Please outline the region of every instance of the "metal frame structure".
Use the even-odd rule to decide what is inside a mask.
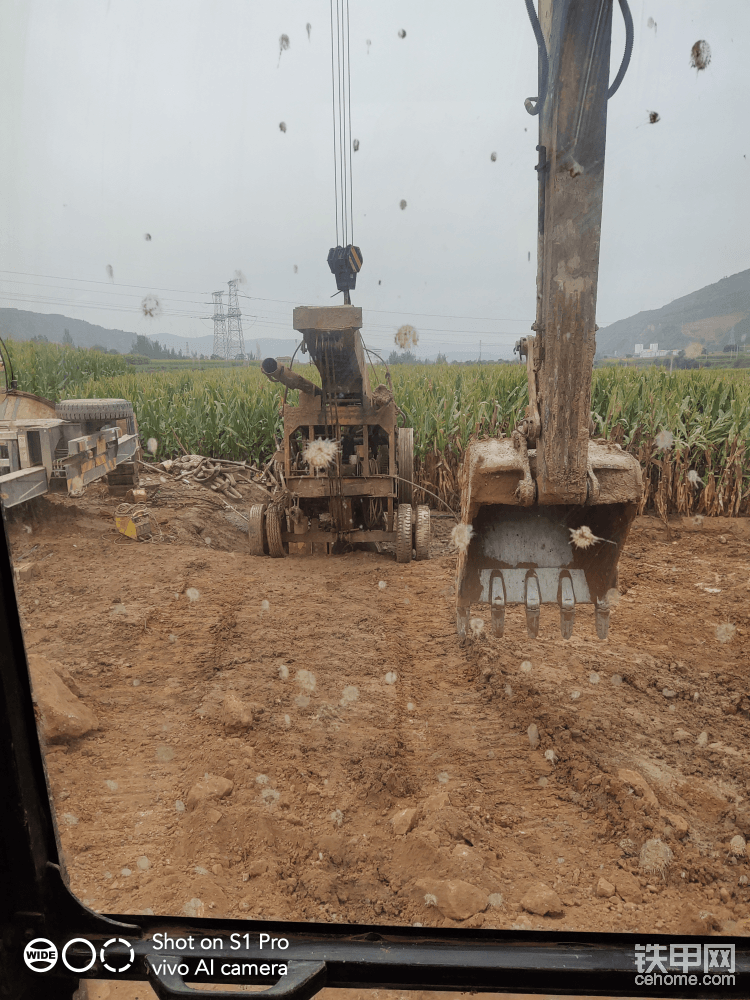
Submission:
[[[283,404],[283,442],[275,457],[282,488],[280,497],[264,512],[265,528],[259,518],[251,517],[251,547],[261,554],[264,534],[270,555],[326,553],[339,541],[350,544],[394,542],[398,562],[429,558],[429,507],[420,504],[413,511],[413,429],[398,427],[398,414],[391,390],[386,385],[371,389],[361,334],[362,308],[345,305],[325,307],[296,307],[292,325],[303,337],[300,349],[309,356],[322,378],[320,387],[268,357],[261,365],[266,377],[299,392],[299,402]],[[333,451],[328,465],[317,469],[309,459],[309,446],[325,440]]]
[[[238,356],[245,357],[245,347],[237,288],[239,279],[233,279],[228,282],[229,289],[227,310],[226,357],[235,360]]]
[[[214,328],[213,354],[221,358],[228,358],[227,329],[227,319],[224,312],[223,299],[224,291],[217,291],[212,293],[212,297],[214,308],[213,316]]]
[[[43,398],[11,389],[8,393],[0,392],[0,507],[12,507],[48,492],[76,492],[91,482],[121,470],[125,463],[132,463],[138,452],[138,437],[132,415],[126,418],[69,420],[55,416],[55,404]]]

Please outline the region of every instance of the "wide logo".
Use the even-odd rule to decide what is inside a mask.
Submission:
[[[35,938],[25,946],[23,954],[25,964],[31,971],[42,973],[50,971],[56,964],[58,957],[58,950],[53,942],[45,938]]]

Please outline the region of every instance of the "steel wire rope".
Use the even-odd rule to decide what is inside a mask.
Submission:
[[[341,43],[342,33],[340,0],[336,0],[336,55],[337,89],[338,143],[339,169],[341,181],[339,190],[341,201],[342,233],[343,244],[347,245],[346,195],[346,178],[344,154],[344,121],[342,105],[343,98],[342,75]]]
[[[349,19],[349,0],[346,0],[346,53],[348,118],[349,132],[347,144],[347,153],[349,164],[349,175],[350,227],[351,243],[354,244],[353,219],[353,196],[352,191],[353,187],[352,174],[352,139],[351,116],[351,87],[350,64],[350,42]]]
[[[331,42],[331,68],[332,90],[332,113],[333,135],[334,171],[335,218],[336,220],[336,245],[339,244],[338,211],[338,178],[337,171],[338,167],[336,145],[336,95],[335,72],[334,41],[333,14],[333,0],[330,0]]]

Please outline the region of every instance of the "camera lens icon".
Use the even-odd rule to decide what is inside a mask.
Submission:
[[[25,964],[32,971],[42,973],[50,971],[56,964],[58,956],[58,950],[53,942],[45,938],[36,938],[26,944],[23,954]]]
[[[104,943],[100,951],[100,956],[104,969],[110,972],[117,973],[122,973],[126,971],[133,965],[135,956],[133,947],[127,939],[119,938],[113,938]],[[116,953],[112,953],[112,946],[120,944],[127,949],[128,954],[125,956]],[[111,954],[107,954],[109,949]]]
[[[63,963],[68,970],[75,973],[82,974],[89,971],[95,963],[97,955],[95,947],[88,939],[82,938],[75,938],[68,941],[63,948],[61,956]],[[79,965],[73,963],[68,954],[70,947],[79,944],[89,951],[89,955],[88,959],[83,960],[83,964]]]

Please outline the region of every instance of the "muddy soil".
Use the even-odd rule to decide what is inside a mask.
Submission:
[[[607,642],[597,640],[590,608],[580,608],[572,640],[561,639],[555,611],[545,608],[538,640],[527,640],[522,609],[508,611],[505,639],[492,638],[488,626],[462,647],[454,630],[451,519],[435,519],[432,560],[401,566],[389,554],[367,552],[276,560],[248,555],[236,512],[177,505],[153,508],[160,527],[153,542],[132,542],[115,532],[106,487],[92,487],[78,500],[45,497],[6,519],[16,563],[29,567],[17,584],[28,650],[62,666],[72,691],[97,716],[98,730],[45,748],[51,792],[72,889],[97,911],[528,929],[750,934],[750,865],[729,848],[737,834],[750,839],[750,688],[750,521],[638,519],[621,564],[621,592]],[[664,865],[646,870],[639,859],[644,842],[656,838],[669,848]],[[528,891],[541,881],[557,898],[546,916],[530,911]]]

